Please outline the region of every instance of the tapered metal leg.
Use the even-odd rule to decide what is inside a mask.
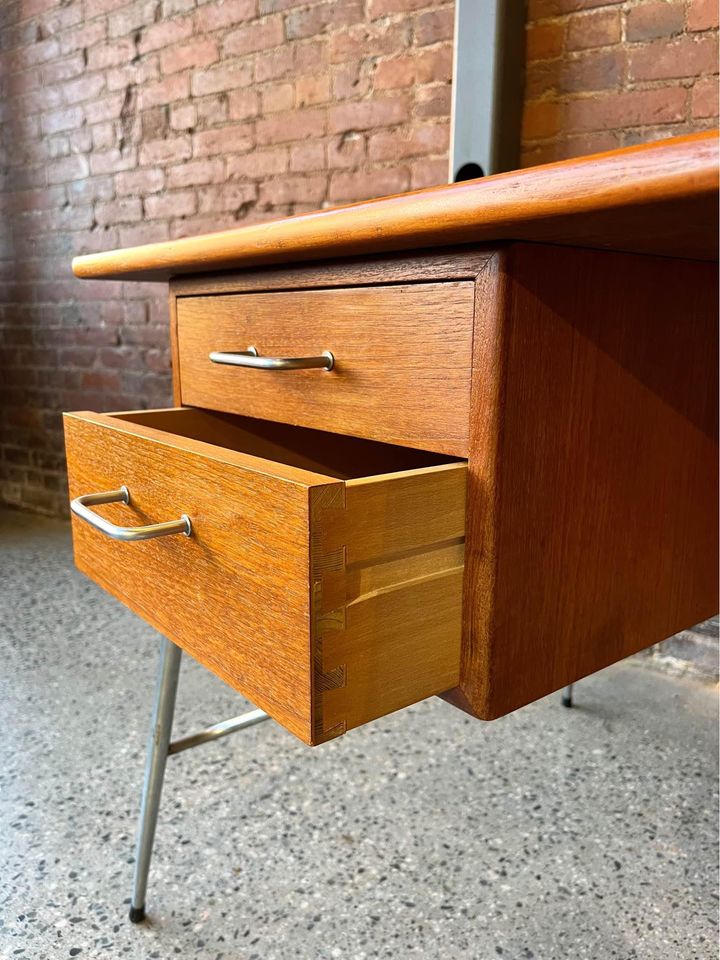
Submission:
[[[567,708],[572,708],[573,704],[573,684],[569,684],[563,691],[562,698],[562,705]]]
[[[132,900],[129,914],[131,922],[140,923],[145,918],[145,901],[148,876],[172,727],[181,658],[181,649],[163,637],[160,648],[160,655],[146,762],[136,845],[135,867]]]

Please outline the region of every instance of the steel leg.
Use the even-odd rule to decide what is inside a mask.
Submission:
[[[145,918],[145,900],[150,863],[172,727],[181,658],[181,649],[163,637],[160,647],[160,654],[146,762],[136,845],[136,852],[132,899],[129,914],[131,922],[140,923]]]
[[[567,708],[572,708],[573,704],[573,684],[569,684],[563,691],[562,696],[562,705]]]

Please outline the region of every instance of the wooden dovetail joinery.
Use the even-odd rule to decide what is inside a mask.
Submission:
[[[451,464],[350,481],[313,490],[311,506],[311,579],[313,742],[328,740],[366,722],[456,686],[459,677],[464,549],[466,463]]]

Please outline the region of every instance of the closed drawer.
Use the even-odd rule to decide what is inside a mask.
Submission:
[[[334,289],[180,297],[176,301],[179,380],[181,403],[368,438],[466,457],[468,440],[474,285],[470,280]],[[332,369],[261,370],[212,362],[210,353],[243,353],[253,346],[262,357],[314,357],[330,351],[335,359]]]
[[[126,487],[129,501],[85,507],[111,524],[129,527],[190,518],[190,536],[177,532],[138,542],[117,541],[79,516],[72,516],[76,565],[155,627],[307,743],[319,743],[380,716],[457,685],[459,671],[466,476],[466,464],[434,454],[208,411],[179,408],[118,414],[73,413],[64,417],[71,498]]]

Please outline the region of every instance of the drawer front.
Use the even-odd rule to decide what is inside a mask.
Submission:
[[[136,543],[112,539],[79,516],[72,516],[76,565],[160,631],[307,743],[320,743],[365,722],[456,685],[459,674],[466,464],[454,463],[347,480],[311,470],[244,452],[244,428],[227,425],[220,415],[181,409],[116,415],[66,414],[65,425],[71,499],[127,486],[130,503],[110,503],[90,509],[112,524],[129,527],[190,518],[191,535],[172,534]],[[262,440],[264,452],[277,456],[278,442]],[[257,450],[257,443],[249,436],[247,448]],[[233,447],[217,446],[219,438]]]
[[[467,456],[474,291],[473,282],[461,281],[302,291],[178,297],[176,302],[179,378],[182,404],[225,411],[462,456]],[[330,351],[335,359],[333,369],[260,370],[214,363],[208,358],[212,352],[242,352],[253,346],[264,357],[312,357]]]

